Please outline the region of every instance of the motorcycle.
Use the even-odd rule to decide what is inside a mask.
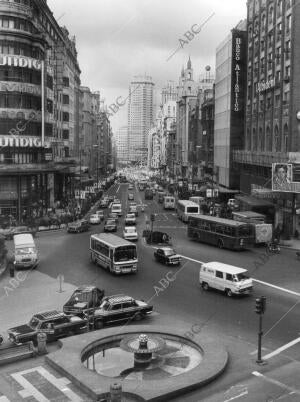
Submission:
[[[267,244],[267,252],[274,253],[275,253],[279,254],[280,252],[280,248],[278,244],[278,243],[275,242],[271,242]]]

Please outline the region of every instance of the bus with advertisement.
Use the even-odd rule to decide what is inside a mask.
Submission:
[[[225,248],[233,250],[240,250],[253,247],[255,242],[255,235],[254,228],[252,224],[211,216],[199,214],[200,215],[190,215],[188,221],[188,237],[193,240],[217,246],[220,248]]]
[[[255,240],[256,244],[262,244],[271,242],[273,237],[273,225],[269,223],[265,223],[266,218],[264,214],[259,213],[251,211],[241,211],[237,212],[233,212],[232,215],[234,220],[237,221],[252,224],[254,228],[255,232]]]
[[[104,233],[94,234],[90,236],[90,255],[92,262],[108,270],[112,273],[116,274],[133,273],[137,273],[138,269],[138,265],[137,246],[126,240],[116,235]]]

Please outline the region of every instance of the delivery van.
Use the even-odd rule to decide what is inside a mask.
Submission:
[[[115,213],[119,216],[122,216],[123,212],[122,214],[122,207],[120,203],[113,203],[111,207],[111,213]]]
[[[28,233],[20,234],[14,235],[13,239],[14,243],[14,263],[16,268],[35,268],[38,264],[39,260],[38,253],[32,234]]]
[[[204,290],[208,290],[211,288],[223,291],[226,295],[230,297],[236,295],[248,294],[252,291],[253,287],[253,283],[251,278],[247,274],[247,270],[242,268],[237,267],[219,262],[210,262],[206,263],[202,263],[199,274],[199,282]]]

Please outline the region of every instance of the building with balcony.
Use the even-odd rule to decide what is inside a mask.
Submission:
[[[74,94],[80,82],[80,75],[74,38],[70,39],[67,31],[59,26],[45,0],[23,0],[13,1],[3,0],[0,5],[0,140],[1,144],[0,155],[0,215],[12,215],[20,221],[46,210],[54,205],[55,200],[67,197],[72,194],[72,178],[76,164],[66,161],[73,151],[78,123],[76,112],[77,99]],[[72,91],[64,91],[64,80],[68,76]]]
[[[247,53],[247,79],[246,120],[243,145],[239,150],[234,150],[234,160],[240,173],[240,187],[243,192],[250,193],[255,185],[269,190],[269,195],[276,207],[276,215],[275,224],[281,224],[287,235],[294,233],[295,229],[299,227],[295,213],[298,195],[292,192],[280,193],[280,199],[277,192],[272,198],[271,183],[272,163],[283,162],[300,162],[299,120],[300,100],[300,34],[300,2],[289,0],[284,1],[250,0],[247,3],[247,30],[248,34]]]

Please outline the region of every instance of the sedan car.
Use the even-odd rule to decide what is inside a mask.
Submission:
[[[118,213],[109,213],[108,216],[108,218],[113,219],[117,222],[118,222],[119,218],[117,214]]]
[[[92,224],[97,224],[101,223],[101,219],[99,215],[97,214],[92,214],[91,216],[90,214],[89,223]]]
[[[133,184],[129,184],[128,189],[129,190],[133,190],[134,186],[133,188]]]
[[[70,233],[78,233],[86,231],[90,230],[89,229],[89,225],[88,221],[84,220],[77,220],[79,221],[72,222],[68,224],[68,226],[67,231]]]
[[[47,334],[47,341],[54,341],[60,338],[82,332],[82,330],[86,331],[87,325],[87,320],[76,316],[69,316],[61,312],[55,310],[36,314],[32,317],[29,323],[12,328],[8,330],[9,338],[12,343],[21,344],[30,341],[37,345],[37,333],[43,332]]]
[[[135,225],[136,223],[136,217],[134,213],[128,213],[125,217],[125,225],[127,226],[131,225]]]
[[[164,247],[158,249],[154,251],[154,256],[156,260],[157,261],[165,264],[166,265],[179,265],[181,261],[181,256],[180,256],[170,247]]]
[[[102,199],[99,204],[100,207],[103,208],[107,208],[109,204],[109,200],[106,198],[107,199]]]
[[[102,210],[98,210],[95,212],[99,217],[102,222],[104,219],[104,211]]]
[[[111,324],[118,324],[123,321],[128,320],[133,320],[138,321],[144,318],[153,312],[153,306],[148,304],[144,301],[136,300],[129,296],[123,295],[117,295],[113,296],[105,297],[99,309],[96,309],[93,315],[94,323],[95,328],[99,329],[106,325]]]
[[[137,241],[138,239],[138,234],[135,226],[125,226],[123,232],[123,238],[126,240],[133,241]]]
[[[128,193],[128,200],[134,201],[132,200],[134,200],[134,196],[133,193]]]
[[[117,224],[115,220],[116,219],[107,219],[104,226],[104,232],[116,232],[117,230]]]

